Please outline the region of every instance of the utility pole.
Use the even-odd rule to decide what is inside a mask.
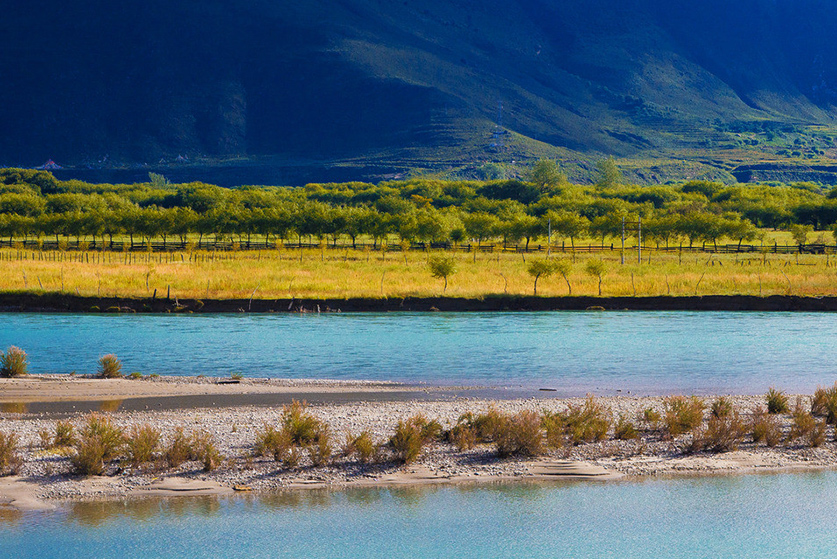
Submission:
[[[624,248],[625,250],[625,218],[626,217],[622,216],[622,220],[621,241],[621,264],[624,265],[625,263]]]
[[[642,242],[642,227],[641,214],[638,219],[638,227],[637,231],[638,237],[638,244],[637,248],[638,256],[638,263],[641,264],[642,262],[641,250]]]

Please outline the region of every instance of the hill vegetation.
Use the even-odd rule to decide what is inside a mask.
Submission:
[[[0,170],[0,237],[21,240],[43,238],[86,240],[111,249],[115,238],[127,237],[131,242],[177,239],[180,244],[232,241],[246,247],[255,237],[265,241],[329,242],[371,240],[376,247],[384,243],[421,243],[448,246],[464,243],[501,243],[525,247],[552,234],[552,241],[574,244],[580,239],[594,239],[603,246],[621,239],[623,219],[629,223],[628,234],[634,237],[638,219],[642,219],[644,241],[661,246],[706,243],[716,245],[722,239],[739,243],[765,239],[766,229],[783,229],[792,233],[795,244],[807,244],[809,232],[833,230],[837,221],[837,191],[805,183],[783,186],[733,185],[703,181],[647,187],[623,184],[619,170],[611,160],[601,163],[596,185],[572,185],[551,161],[542,161],[533,169],[528,180],[452,181],[425,179],[371,183],[313,183],[300,188],[246,186],[230,190],[203,183],[171,184],[163,176],[151,174],[151,182],[129,185],[91,184],[75,181],[58,181],[49,172],[14,169]]]

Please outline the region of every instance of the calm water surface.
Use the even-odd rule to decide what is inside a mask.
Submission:
[[[833,520],[837,515],[837,474],[831,473],[624,482],[385,489],[289,493],[259,498],[188,498],[108,503],[76,503],[54,513],[0,513],[0,553],[3,557],[72,558],[242,557],[337,558],[622,558],[833,558],[837,543]]]
[[[134,315],[0,314],[0,348],[16,345],[29,352],[32,372],[94,373],[99,355],[115,353],[122,359],[125,372],[139,371],[145,374],[225,376],[235,372],[257,377],[364,379],[449,384],[474,384],[558,389],[559,395],[622,390],[637,393],[762,393],[772,384],[785,390],[811,392],[818,385],[831,385],[837,377],[837,314],[815,313],[653,312],[559,312],[549,313],[419,313],[295,315]]]

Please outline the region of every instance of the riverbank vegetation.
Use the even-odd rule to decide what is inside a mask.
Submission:
[[[639,296],[724,294],[821,296],[833,294],[834,225],[837,220],[837,192],[810,184],[780,185],[726,185],[702,181],[645,187],[625,185],[613,165],[604,164],[597,185],[571,185],[550,161],[536,165],[529,181],[443,181],[419,179],[378,183],[310,184],[303,188],[259,187],[221,188],[201,183],[174,185],[154,174],[149,183],[130,185],[89,184],[76,181],[59,181],[45,171],[0,170],[0,237],[1,291],[130,298],[160,297],[197,299],[258,298],[374,298],[420,296],[480,297],[492,294]]]

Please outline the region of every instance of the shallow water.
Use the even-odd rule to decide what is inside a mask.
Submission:
[[[558,389],[558,396],[621,391],[645,394],[674,393],[763,393],[771,384],[788,391],[811,392],[819,385],[831,385],[837,378],[837,314],[817,313],[651,312],[554,312],[546,313],[402,313],[234,315],[146,315],[0,314],[0,349],[14,344],[28,351],[32,373],[95,373],[98,356],[114,352],[122,359],[125,372],[139,371],[145,374],[225,376],[235,372],[254,377],[363,379],[448,384],[474,384]]]
[[[837,515],[837,473],[827,473],[596,483],[519,484],[292,492],[263,497],[193,498],[68,504],[64,510],[48,513],[0,514],[0,554],[5,557],[79,558],[102,557],[177,557],[436,558],[466,557],[577,558],[703,558],[732,557],[809,558],[832,557],[837,545],[837,533],[831,520]]]

